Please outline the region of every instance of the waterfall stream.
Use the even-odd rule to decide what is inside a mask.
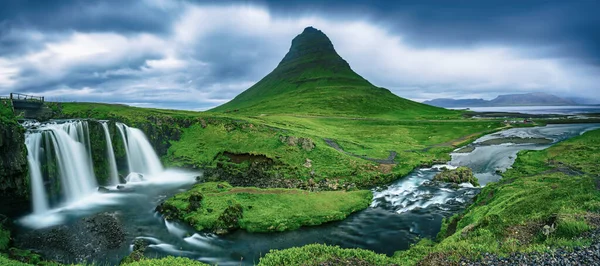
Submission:
[[[107,146],[107,153],[109,165],[110,175],[111,184],[116,185],[120,183],[119,180],[114,150],[108,127],[108,123],[106,121],[102,121],[101,124],[103,128],[105,135]]]
[[[129,171],[133,173],[150,174],[156,174],[163,171],[162,165],[158,157],[143,132],[137,128],[133,128],[121,123],[117,123],[124,140],[126,140],[126,149],[129,167]]]
[[[38,215],[51,211],[48,189],[52,186],[60,186],[61,201],[58,205],[66,205],[76,203],[97,192],[98,183],[94,171],[89,123],[96,123],[95,121],[75,120],[68,121],[53,121],[46,123],[36,123],[28,122],[22,125],[27,128],[26,143],[30,172],[33,212]],[[124,147],[128,164],[129,172],[151,175],[161,173],[163,168],[156,154],[142,131],[136,128],[132,128],[117,122],[117,127],[123,139]],[[109,179],[112,186],[120,183],[112,139],[106,121],[98,121],[102,127],[106,142],[105,158],[109,169]],[[49,177],[43,175],[46,171],[51,171],[46,168],[52,168],[52,172],[56,174],[60,184],[49,184]]]

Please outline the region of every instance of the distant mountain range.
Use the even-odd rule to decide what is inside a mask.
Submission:
[[[516,94],[500,95],[494,99],[490,100],[478,99],[458,99],[440,98],[422,102],[429,105],[448,108],[463,107],[490,107],[513,106],[557,106],[580,105],[580,104],[572,100],[563,98],[547,93],[528,93],[524,94]]]

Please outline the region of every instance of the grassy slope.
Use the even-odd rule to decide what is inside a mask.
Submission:
[[[327,178],[341,178],[363,185],[384,183],[406,174],[419,164],[428,164],[435,160],[449,160],[447,153],[455,147],[471,140],[484,133],[488,133],[501,127],[501,123],[497,121],[462,119],[451,120],[379,119],[352,119],[345,117],[295,116],[285,115],[245,116],[238,114],[224,114],[139,108],[116,105],[84,103],[63,103],[63,113],[69,117],[89,117],[99,119],[114,119],[130,123],[138,121],[148,121],[150,117],[167,121],[177,118],[191,120],[191,126],[184,129],[180,141],[172,141],[167,155],[163,156],[163,161],[170,166],[216,167],[216,156],[225,151],[236,153],[262,154],[283,164],[284,168],[279,170],[282,176],[309,179],[311,169],[302,166],[307,158],[312,160],[316,180]],[[333,139],[346,151],[359,155],[365,155],[372,158],[383,159],[387,158],[391,149],[399,153],[396,159],[397,165],[392,168],[390,172],[381,170],[376,163],[344,154],[330,147],[324,142],[324,138]],[[316,145],[314,150],[308,151],[282,143],[279,139],[281,135],[312,138]],[[208,126],[203,128],[199,120],[207,121]]]
[[[265,189],[232,187],[225,183],[216,183],[210,182],[196,185],[189,191],[180,193],[169,199],[164,203],[178,209],[179,218],[189,223],[198,230],[212,230],[216,228],[220,215],[230,206],[240,204],[243,209],[243,216],[239,221],[239,227],[251,232],[263,232],[293,230],[303,226],[317,225],[331,221],[341,220],[354,212],[368,207],[372,198],[371,191],[350,191],[311,192],[294,189]],[[190,202],[190,195],[202,195],[201,207],[192,211],[188,209]]]
[[[463,215],[453,217],[453,221],[446,221],[439,236],[444,239],[438,244],[425,239],[409,250],[397,253],[396,256],[402,260],[416,262],[428,254],[436,253],[455,258],[462,256],[476,258],[485,252],[495,253],[505,255],[518,251],[545,251],[554,246],[573,246],[587,244],[587,240],[577,240],[572,238],[596,226],[592,218],[597,217],[600,210],[600,193],[597,188],[600,156],[600,129],[563,142],[543,151],[524,151],[520,153],[512,169],[506,172],[500,183],[491,184],[485,187],[473,205],[468,208]],[[543,233],[543,225],[555,225],[556,230],[547,237]]]

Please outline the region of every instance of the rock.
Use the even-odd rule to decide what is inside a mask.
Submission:
[[[465,166],[463,166],[453,170],[449,170],[444,167],[443,170],[434,177],[433,181],[437,181],[453,183],[457,184],[464,183],[470,183],[474,186],[479,186],[477,179],[473,174],[472,170]]]
[[[133,250],[131,254],[121,260],[120,265],[126,264],[142,260],[144,257],[144,253],[148,244],[145,240],[141,239],[135,239],[133,243]]]
[[[103,259],[107,253],[116,252],[126,244],[123,225],[119,218],[117,213],[110,213],[107,212],[80,219],[68,225],[61,225],[35,230],[15,236],[15,246],[25,249],[39,250],[41,255],[46,259],[61,262],[69,263],[74,261],[81,262],[91,261]]]
[[[306,160],[304,164],[302,165],[307,168],[311,168],[312,166],[312,160],[311,160],[307,158],[306,159]]]
[[[98,186],[98,192],[103,193],[109,193],[110,191],[108,188],[100,186],[99,188]]]
[[[311,138],[300,138],[299,141],[300,145],[302,149],[308,151],[312,151],[315,147],[315,145]]]
[[[201,207],[201,202],[203,198],[203,196],[201,193],[195,192],[188,198],[189,203],[188,207],[188,211],[193,212],[197,210]]]
[[[470,224],[466,226],[461,230],[461,236],[464,238],[466,238],[471,231],[475,228],[475,224]]]
[[[293,136],[288,136],[290,137],[287,137],[286,143],[290,146],[296,146],[298,143],[298,138]]]
[[[230,232],[239,228],[239,221],[243,216],[243,207],[239,204],[234,204],[227,207],[219,217],[213,230],[215,234],[222,235]]]
[[[125,188],[125,186],[123,185],[117,185],[117,187],[116,188],[120,190],[126,189]]]

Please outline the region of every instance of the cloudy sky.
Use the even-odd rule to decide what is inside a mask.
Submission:
[[[313,26],[325,32],[330,38],[339,54],[348,61],[354,70],[377,86],[385,87],[400,96],[419,101],[442,97],[490,99],[499,94],[533,92],[546,92],[600,103],[600,11],[600,1],[444,1],[308,1],[173,1],[165,0],[115,1],[71,0],[58,1],[42,0],[1,0],[0,5],[0,96],[15,92],[44,95],[50,100],[111,102],[153,107],[204,110],[226,102],[256,82],[274,68],[288,50],[292,39],[307,26]]]

